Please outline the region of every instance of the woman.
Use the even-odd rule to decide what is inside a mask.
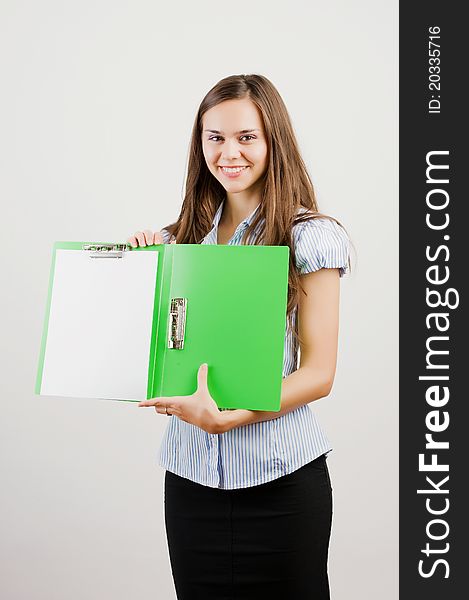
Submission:
[[[319,213],[311,181],[301,157],[287,110],[274,85],[261,75],[241,75],[224,78],[209,91],[199,107],[192,134],[185,195],[179,219],[159,232],[139,231],[127,241],[132,247],[163,243],[244,244],[286,245],[290,246],[290,266],[281,405],[280,412],[241,410],[219,410],[207,387],[208,364],[199,366],[197,390],[192,396],[156,398],[142,402],[139,406],[154,406],[157,413],[172,415],[160,451],[160,464],[165,470],[165,518],[169,552],[178,600],[206,600],[276,598],[325,600],[329,598],[327,563],[332,514],[332,490],[325,458],[332,448],[307,403],[329,395],[335,374],[338,341],[339,279],[349,267],[349,240],[339,221]],[[297,367],[298,350],[302,355]]]

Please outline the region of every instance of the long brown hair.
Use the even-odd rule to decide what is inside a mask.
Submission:
[[[330,218],[343,227],[338,220],[319,212],[312,183],[301,155],[286,106],[276,88],[266,77],[257,74],[229,76],[219,81],[206,95],[201,102],[194,122],[190,144],[184,198],[180,214],[176,222],[165,227],[176,239],[176,243],[189,244],[200,243],[211,229],[214,216],[220,204],[226,197],[226,191],[209,170],[204,159],[202,145],[202,120],[205,113],[213,107],[226,100],[249,98],[258,108],[262,116],[268,147],[268,166],[263,177],[264,181],[261,203],[252,222],[245,232],[242,239],[243,245],[252,234],[252,243],[268,245],[287,245],[290,249],[290,263],[288,285],[287,319],[294,336],[300,341],[297,324],[292,328],[293,313],[298,303],[299,287],[305,293],[300,281],[300,276],[295,264],[295,249],[292,240],[292,226],[314,218]],[[264,217],[266,225],[255,234],[256,228]],[[299,207],[308,209],[307,213],[298,216]]]

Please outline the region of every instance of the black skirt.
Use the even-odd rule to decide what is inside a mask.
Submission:
[[[332,489],[325,454],[290,474],[257,486],[232,490],[226,490],[204,486],[166,471],[165,480],[165,522],[172,572],[178,600],[248,600],[252,599],[325,600],[330,599],[327,566],[332,517]]]

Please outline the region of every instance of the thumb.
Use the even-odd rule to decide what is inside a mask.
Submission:
[[[203,363],[203,364],[199,366],[198,372],[197,376],[198,388],[205,387],[207,387],[207,383],[208,365],[207,363]]]

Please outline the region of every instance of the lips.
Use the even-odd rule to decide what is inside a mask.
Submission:
[[[219,168],[223,174],[224,175],[229,178],[234,178],[239,176],[250,167],[246,166],[248,165],[239,165],[237,166],[219,166]]]
[[[219,167],[224,170],[231,170],[244,169],[248,167],[248,165],[230,165],[232,166],[224,165],[220,165]]]

